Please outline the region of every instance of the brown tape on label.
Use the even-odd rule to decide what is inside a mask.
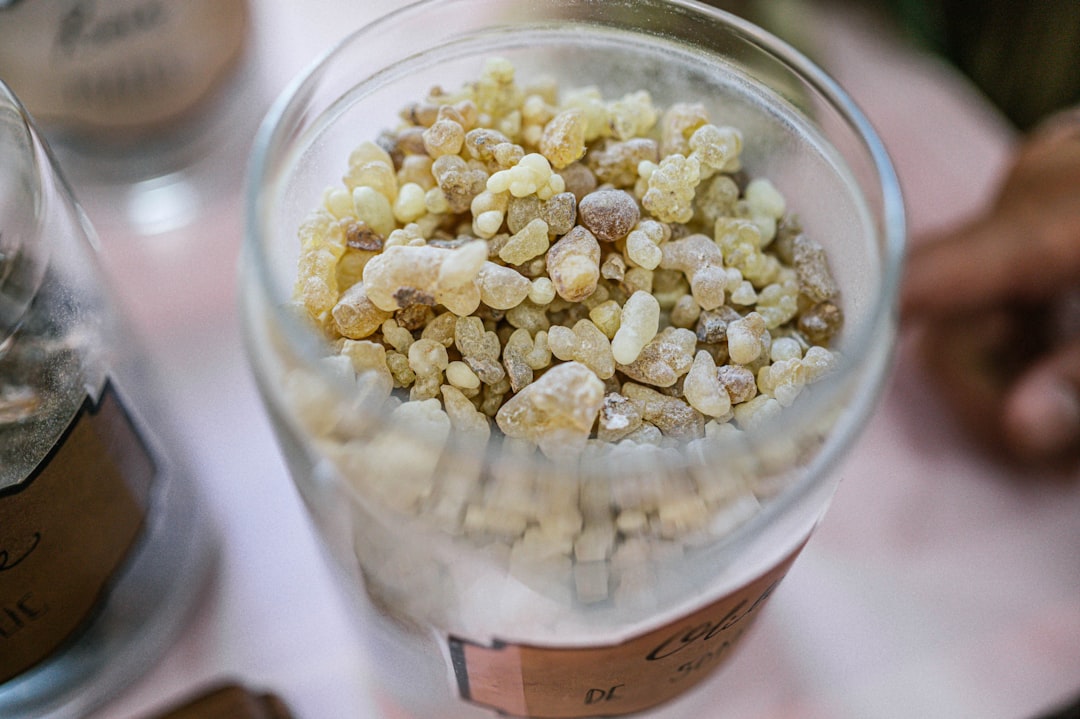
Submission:
[[[111,384],[107,384],[97,407],[88,398],[52,452],[33,475],[19,485],[0,491],[0,683],[12,679],[49,656],[83,624],[105,591],[109,581],[141,534],[156,464],[119,401]]]
[[[657,629],[615,645],[590,647],[551,648],[498,642],[485,646],[450,636],[449,648],[460,695],[466,700],[515,717],[534,719],[581,719],[587,717],[620,716],[645,710],[674,698],[706,678],[717,667],[747,629],[759,609],[785,575],[801,549],[802,545],[775,567],[746,586],[697,611]]]

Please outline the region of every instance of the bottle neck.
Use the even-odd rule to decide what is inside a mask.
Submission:
[[[0,155],[5,159],[0,165],[0,355],[22,322],[42,282],[48,262],[48,250],[41,223],[43,201],[40,160],[27,117],[18,101],[7,87],[0,82]]]

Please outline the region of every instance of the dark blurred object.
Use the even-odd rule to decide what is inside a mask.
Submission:
[[[263,693],[256,693],[238,684],[226,683],[212,688],[159,715],[154,715],[153,719],[292,719],[292,715],[284,703],[275,695]]]
[[[1080,102],[1080,4],[1075,0],[1038,0],[1030,3],[1013,0],[706,0],[710,4],[757,23],[813,56],[802,36],[807,31],[805,7],[816,2],[847,3],[888,14],[913,43],[942,56],[964,73],[1019,129],[1027,131],[1045,117]]]
[[[1080,697],[1077,697],[1072,703],[1060,707],[1038,717],[1035,719],[1080,719]]]
[[[1075,0],[1039,0],[1035,2],[1018,2],[1014,0],[877,0],[889,6],[912,37],[950,60],[963,72],[1021,129],[1028,130],[1040,120],[1056,111],[1080,102],[1080,3]]]

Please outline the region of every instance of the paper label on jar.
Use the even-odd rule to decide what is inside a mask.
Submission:
[[[534,719],[579,719],[587,717],[621,716],[646,710],[676,697],[709,676],[719,666],[750,625],[758,610],[784,577],[802,546],[775,567],[744,587],[684,617],[652,631],[614,645],[582,647],[554,648],[498,642],[485,646],[455,637],[449,639],[450,654],[460,695],[465,700],[514,717]]]
[[[79,130],[116,130],[148,128],[172,121],[198,104],[217,85],[239,57],[247,36],[247,0],[20,0],[6,7],[0,5],[0,75],[37,119]]]
[[[81,627],[108,588],[110,580],[141,535],[156,464],[121,403],[111,383],[107,383],[97,403],[88,397],[57,444],[32,475],[20,484],[0,491],[0,683],[12,679],[51,655]]]

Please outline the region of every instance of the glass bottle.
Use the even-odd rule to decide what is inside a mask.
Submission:
[[[164,417],[152,401],[150,377],[114,309],[97,265],[91,231],[27,113],[11,91],[0,82],[0,716],[15,719],[82,715],[114,694],[148,666],[180,629],[214,564],[214,531]]]

